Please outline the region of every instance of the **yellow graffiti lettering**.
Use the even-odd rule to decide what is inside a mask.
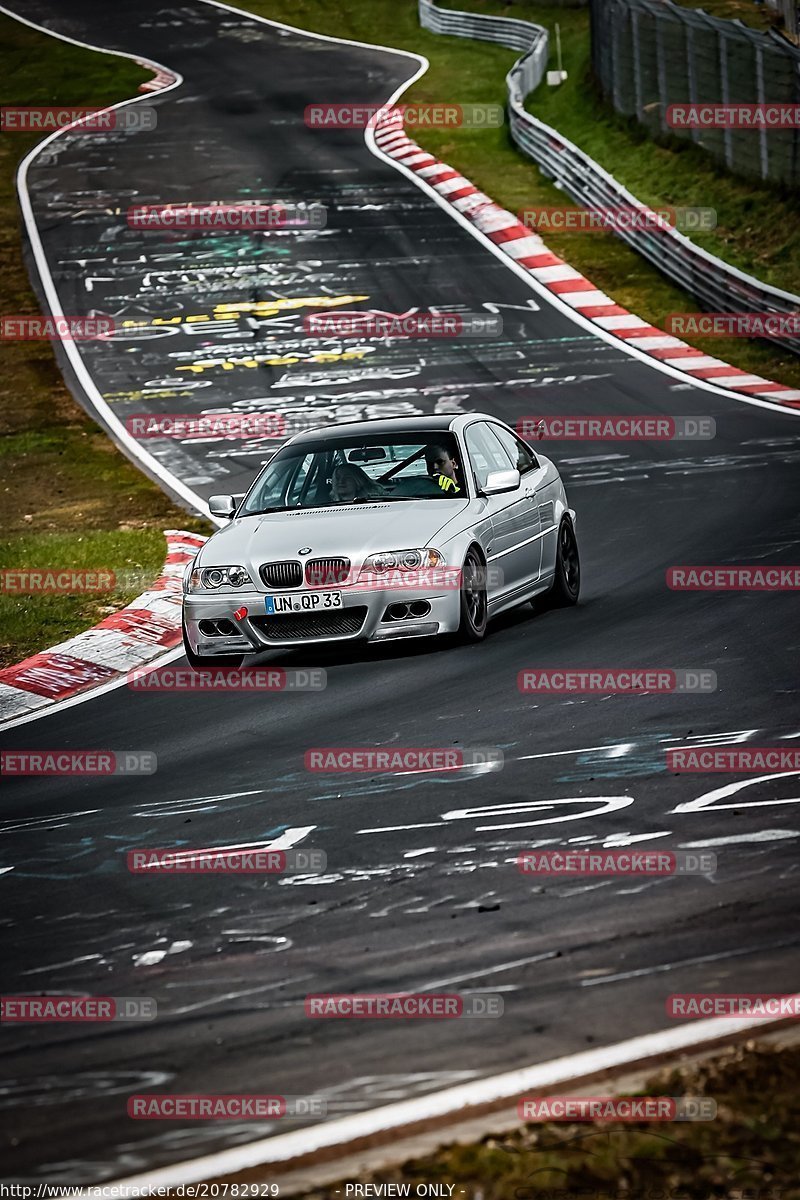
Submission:
[[[345,305],[369,299],[367,295],[348,295],[339,297],[327,296],[289,298],[215,305],[214,311],[216,315],[224,314],[251,313],[258,315],[275,315],[280,312],[290,311],[306,307],[328,308]]]
[[[301,357],[294,355],[279,356],[258,355],[250,357],[215,360],[202,360],[191,364],[179,366],[175,370],[198,374],[212,369],[232,370],[237,367],[256,368],[262,365],[277,366],[292,366],[304,361]],[[363,358],[370,351],[366,349],[353,349],[341,353],[309,356],[305,361],[324,362],[344,361]]]

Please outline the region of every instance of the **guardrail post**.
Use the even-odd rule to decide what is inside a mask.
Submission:
[[[762,46],[758,45],[755,49],[756,63],[757,97],[759,104],[763,104],[766,99],[764,84],[764,67]],[[759,141],[761,176],[762,180],[767,180],[769,173],[768,142],[766,129],[762,126],[758,131]]]
[[[621,111],[621,107],[619,95],[620,63],[619,43],[620,31],[620,22],[615,22],[612,32],[611,45],[611,64],[613,105],[616,111]]]
[[[659,108],[659,124],[662,131],[667,132],[665,99],[668,95],[668,89],[663,41],[661,34],[663,23],[657,20],[655,24],[657,68],[658,92],[660,101]]]
[[[642,120],[643,110],[643,105],[641,75],[640,45],[639,30],[639,8],[633,7],[631,11],[634,85],[635,99],[635,106],[637,119]]]
[[[685,35],[687,70],[689,86],[689,101],[694,106],[698,100],[696,50],[696,44],[694,34],[694,26],[689,20],[684,23]],[[700,130],[693,127],[690,131],[691,140],[697,145],[700,141]]]
[[[464,37],[474,37],[525,50],[506,77],[512,140],[566,195],[585,207],[631,205],[646,209],[625,187],[573,143],[524,109],[524,100],[541,83],[546,66],[547,32],[543,27],[515,18],[493,18],[437,7],[432,0],[419,0],[420,20],[432,31]],[[769,285],[733,267],[697,245],[677,230],[667,227],[656,237],[633,230],[618,230],[616,234],[676,284],[692,294],[705,308],[715,311],[736,311],[745,303],[751,312],[793,314],[800,310],[800,297]],[[603,39],[595,61],[603,83],[609,63],[604,54],[610,51],[614,78],[608,81],[619,111],[620,24],[613,16],[621,0],[591,0],[593,27]],[[691,32],[687,29],[688,76],[691,103],[698,102],[697,65],[698,29],[709,30],[716,41],[709,48],[719,58],[723,101],[729,102],[728,50],[713,19],[702,13],[692,13]],[[669,95],[666,85],[667,51],[660,35],[656,34],[656,54],[662,127],[666,125],[665,102]],[[796,354],[800,354],[800,336],[775,336],[772,340]],[[763,98],[769,62],[757,63],[759,101]],[[761,173],[774,164],[774,155],[768,158],[762,141]],[[725,130],[727,160],[734,158],[730,130]],[[791,142],[795,167],[800,141],[795,136]],[[800,94],[800,55],[793,62]],[[639,28],[636,40],[637,63],[642,38],[648,36]],[[619,16],[630,15],[630,8],[623,8]],[[639,84],[645,85],[640,65]]]

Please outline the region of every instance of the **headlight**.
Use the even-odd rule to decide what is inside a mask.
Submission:
[[[252,583],[249,573],[242,565],[201,568],[192,567],[191,571],[185,579],[184,590],[190,592],[209,590],[218,590],[225,587],[240,588]]]
[[[362,573],[376,573],[381,574],[391,571],[414,571],[425,570],[443,566],[446,558],[437,550],[429,548],[414,548],[382,552],[370,556],[363,562]]]

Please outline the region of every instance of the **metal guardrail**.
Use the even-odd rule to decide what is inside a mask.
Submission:
[[[702,105],[710,100],[762,105],[800,106],[800,49],[774,31],[763,32],[735,20],[722,19],[668,0],[590,0],[592,69],[605,97],[617,112],[642,124],[651,134],[691,141],[732,173],[751,179],[769,181],[790,190],[800,186],[800,130],[791,126],[753,129],[721,128],[685,128],[669,122],[671,106]]]
[[[650,210],[590,157],[554,129],[525,111],[524,102],[543,80],[548,60],[548,31],[544,28],[516,18],[491,17],[439,8],[430,0],[418,0],[420,25],[432,32],[488,41],[525,51],[506,77],[510,131],[515,145],[538,165],[544,174],[572,199],[585,208],[632,208]],[[787,314],[800,312],[800,297],[766,284],[715,257],[668,224],[646,229],[614,229],[615,233],[685,291],[691,294],[706,311],[736,313]],[[796,354],[800,354],[800,336],[770,339]]]

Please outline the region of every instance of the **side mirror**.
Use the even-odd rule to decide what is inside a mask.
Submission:
[[[231,495],[214,495],[209,498],[208,504],[210,515],[214,517],[218,517],[228,519],[232,518],[236,508],[236,498]]]
[[[521,479],[519,471],[515,469],[491,472],[487,477],[486,482],[481,490],[485,496],[489,496],[513,491],[519,488]]]

